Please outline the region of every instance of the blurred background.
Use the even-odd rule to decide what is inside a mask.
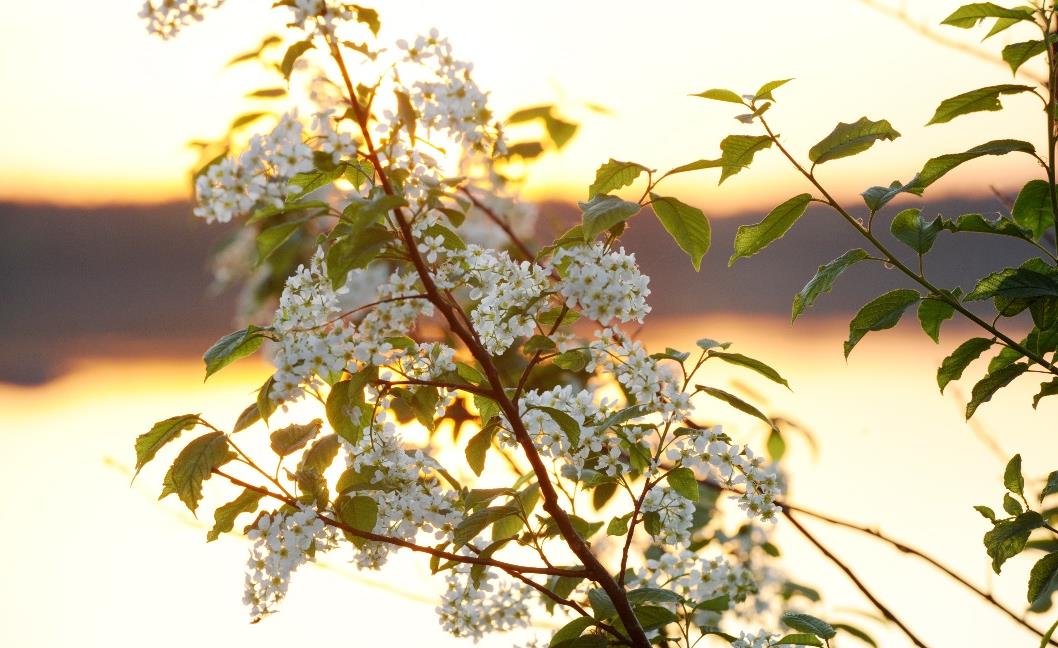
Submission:
[[[254,107],[243,95],[261,85],[253,70],[222,67],[231,56],[254,47],[273,26],[261,2],[234,0],[169,43],[150,38],[136,15],[140,2],[0,2],[0,458],[3,566],[0,572],[0,644],[10,646],[252,644],[273,647],[339,628],[342,641],[459,645],[436,629],[431,595],[440,583],[410,584],[414,561],[399,562],[391,572],[358,573],[337,559],[300,571],[283,612],[251,627],[240,604],[245,544],[231,536],[206,546],[203,526],[172,501],[156,503],[154,472],[129,485],[133,438],[160,418],[190,410],[220,421],[234,420],[269,369],[259,361],[243,361],[202,385],[201,352],[234,326],[235,295],[211,290],[207,255],[233,229],[205,224],[190,216],[188,169],[197,161],[188,141],[219,137],[233,117]],[[935,25],[961,3],[945,0],[900,4],[847,0],[756,3],[717,1],[476,3],[398,0],[381,7],[384,39],[440,28],[489,90],[496,113],[552,102],[581,127],[570,145],[535,164],[526,192],[541,205],[543,223],[573,219],[599,164],[610,157],[666,168],[717,155],[720,138],[748,131],[725,106],[687,96],[714,86],[750,92],[768,80],[792,77],[769,116],[789,147],[801,155],[840,121],[887,118],[904,137],[822,169],[821,179],[852,207],[865,187],[909,179],[927,158],[1007,136],[1041,144],[1045,135],[1034,96],[1005,97],[1006,110],[925,128],[938,101],[976,87],[1010,82],[1009,68],[973,54],[981,33],[937,28],[940,40],[914,28]],[[943,559],[1020,612],[1031,556],[1011,560],[995,578],[979,539],[988,526],[970,507],[998,504],[1003,464],[1015,451],[1026,455],[1026,474],[1043,475],[1054,468],[1056,399],[1030,410],[1031,386],[1005,390],[967,425],[959,389],[937,395],[936,366],[967,333],[950,321],[938,346],[923,335],[912,317],[894,331],[869,335],[846,363],[840,350],[850,316],[872,295],[901,284],[899,278],[874,267],[855,268],[796,325],[789,324],[790,299],[822,264],[859,243],[834,214],[812,209],[786,238],[759,256],[725,268],[735,230],[806,187],[772,150],[718,189],[715,175],[687,174],[674,180],[668,192],[703,209],[713,222],[713,248],[697,275],[652,219],[639,218],[624,240],[651,279],[653,313],[642,335],[649,344],[687,348],[700,336],[735,341],[736,349],[771,362],[791,381],[792,394],[748,378],[718,372],[711,381],[755,392],[771,409],[810,428],[819,451],[801,437],[790,439],[791,502],[871,526]],[[921,563],[863,536],[809,523],[888,605],[933,646],[1036,645],[1031,635]],[[995,213],[1037,171],[1019,158],[984,158],[943,179],[919,205],[928,214]],[[821,590],[832,613],[870,628],[883,646],[907,646],[904,636],[859,614],[874,611],[841,574],[781,521],[778,536],[791,577]],[[942,236],[928,268],[940,285],[958,286],[1022,256],[969,237],[957,250]],[[982,46],[995,52],[1018,36],[1001,34]],[[1029,617],[1038,626],[1049,627],[1053,613]]]

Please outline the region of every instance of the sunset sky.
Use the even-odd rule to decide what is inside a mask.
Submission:
[[[662,168],[717,155],[724,135],[752,131],[732,119],[735,108],[686,96],[713,86],[748,91],[771,79],[797,77],[777,95],[781,103],[769,115],[786,140],[801,155],[840,121],[888,118],[905,137],[856,158],[826,165],[820,176],[848,197],[871,185],[909,179],[927,157],[966,149],[994,137],[1016,137],[1039,143],[1043,132],[1034,96],[1006,97],[1007,113],[980,114],[943,125],[924,127],[939,100],[979,86],[1011,82],[1010,71],[925,40],[898,22],[852,0],[760,3],[755,9],[743,2],[593,2],[481,3],[445,3],[406,0],[386,4],[382,40],[417,34],[435,25],[453,41],[458,56],[475,62],[478,83],[491,90],[497,114],[541,102],[556,102],[584,128],[567,150],[540,163],[527,190],[534,197],[581,198],[599,163],[612,156]],[[0,87],[4,88],[0,126],[0,199],[74,205],[165,201],[187,197],[187,170],[196,158],[187,141],[221,136],[232,117],[254,107],[243,94],[262,85],[257,70],[224,68],[223,63],[282,25],[254,0],[231,0],[220,10],[167,43],[147,35],[137,15],[139,1],[57,1],[0,4]],[[669,190],[718,215],[739,209],[766,207],[805,188],[773,151],[718,189],[715,172],[687,175]],[[985,193],[990,182],[1009,190],[1034,171],[1029,157],[980,160],[937,185],[936,193]],[[960,2],[915,3],[915,19],[935,25]],[[973,44],[984,32],[939,27],[945,35]],[[996,52],[1003,43],[1029,38],[1015,29],[984,44]],[[584,108],[586,102],[607,106],[613,113],[601,116]]]

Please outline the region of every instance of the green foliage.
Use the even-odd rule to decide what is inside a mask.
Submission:
[[[236,518],[242,513],[252,513],[256,511],[263,494],[249,489],[245,489],[236,499],[217,508],[215,512],[215,524],[207,534],[207,542],[211,542],[219,538],[220,534],[229,532],[233,529]]]
[[[811,194],[801,194],[784,202],[771,211],[762,222],[749,226],[740,226],[736,234],[734,244],[734,251],[729,260],[729,267],[739,258],[752,256],[783,236],[796,222],[804,213],[812,198]]]
[[[879,297],[862,307],[850,323],[850,331],[848,340],[844,343],[844,350],[846,359],[853,349],[868,332],[884,330],[894,327],[899,321],[906,309],[920,300],[921,296],[917,291],[908,289],[897,289]]]
[[[771,429],[777,429],[775,423],[767,416],[758,409],[731,393],[715,388],[702,385],[696,385],[696,390],[700,391],[725,402],[734,408],[745,413],[755,417],[768,424]]]
[[[816,274],[794,298],[792,307],[791,320],[793,321],[807,309],[813,305],[819,296],[831,290],[835,281],[845,270],[870,256],[864,249],[854,249],[845,253],[836,259],[819,267]]]
[[[322,423],[321,419],[315,419],[307,424],[294,424],[275,431],[270,436],[270,446],[275,453],[281,457],[287,456],[303,448],[320,433]]]
[[[498,420],[493,419],[469,440],[465,451],[465,455],[468,463],[476,475],[480,475],[484,468],[486,455],[492,444],[492,441],[499,428]]]
[[[1022,497],[1024,496],[1024,478],[1022,472],[1022,459],[1020,454],[1016,454],[1009,461],[1004,470],[1004,485],[1007,490]]]
[[[673,469],[669,472],[666,478],[670,487],[683,497],[693,502],[698,501],[699,495],[699,489],[697,480],[693,472],[688,468],[681,467]]]
[[[310,38],[292,44],[287,50],[280,65],[280,70],[284,78],[289,80],[298,59],[309,50],[315,47]]]
[[[247,356],[258,350],[268,334],[270,330],[251,325],[246,328],[229,334],[217,341],[203,356],[206,367],[206,379],[218,371],[234,361]]]
[[[853,123],[839,123],[832,132],[810,149],[808,156],[811,162],[817,165],[833,160],[855,155],[871,148],[875,142],[882,140],[893,140],[900,136],[887,120],[873,121],[864,117]]]
[[[723,140],[720,145],[721,151],[721,157],[718,162],[722,170],[719,182],[723,183],[726,179],[738,173],[750,165],[756,153],[770,147],[772,142],[769,136],[730,135]]]
[[[718,351],[712,349],[705,351],[708,358],[716,358],[728,363],[747,368],[756,372],[777,383],[789,388],[789,384],[787,380],[780,375],[776,370],[763,362],[742,354],[724,351]]]
[[[744,105],[744,100],[740,95],[733,91],[725,89],[710,89],[702,92],[693,94],[692,96],[718,101]]]
[[[1021,553],[1025,546],[1032,531],[1043,526],[1043,520],[1039,513],[1030,511],[1009,519],[997,520],[993,528],[985,534],[983,540],[987,553],[992,559],[992,566],[995,573],[999,574],[1002,566],[1006,560]]]
[[[342,495],[337,498],[334,507],[340,521],[345,525],[357,531],[373,532],[377,521],[378,513],[378,505],[374,498],[366,495],[358,495],[354,496]],[[361,540],[354,535],[347,533],[347,537],[356,544],[362,544]]]
[[[973,386],[970,402],[966,406],[966,418],[970,419],[979,406],[990,400],[993,395],[1028,370],[1028,365],[1020,363],[1004,367],[988,374]]]
[[[1019,193],[1015,201],[1012,211],[1013,220],[1020,226],[1031,233],[1033,241],[1039,241],[1046,232],[1054,226],[1054,215],[1051,203],[1050,184],[1043,180],[1032,180],[1027,183]]]
[[[1004,139],[1006,140],[994,140],[959,153],[942,155],[928,160],[912,182],[908,191],[920,195],[929,186],[955,168],[964,163],[983,156],[992,156],[1005,155],[1012,152],[1035,153],[1035,148],[1030,143],[1018,140]]]
[[[963,28],[971,28],[975,26],[981,21],[987,18],[998,18],[1018,21],[1025,20],[1031,20],[1032,16],[1031,11],[1022,8],[1012,9],[1005,8],[989,2],[968,4],[959,8],[945,19],[942,24]]]
[[[782,615],[780,619],[783,624],[795,630],[807,633],[825,639],[831,639],[836,635],[836,631],[831,625],[820,619],[804,613],[787,612]]]
[[[632,184],[647,168],[635,162],[622,162],[612,159],[598,168],[596,172],[595,181],[589,186],[589,200],[599,195],[608,194],[616,190]]]
[[[900,211],[894,218],[891,224],[891,234],[920,255],[928,253],[932,247],[937,235],[944,228],[939,218],[934,218],[933,220],[923,219],[920,214],[921,210],[916,208]]]
[[[949,356],[944,359],[937,373],[937,380],[939,388],[942,393],[949,383],[960,378],[967,367],[995,343],[989,339],[976,337],[968,340],[959,345]]]
[[[624,222],[639,212],[642,207],[637,203],[630,202],[610,195],[596,195],[590,201],[578,203],[582,211],[582,229],[584,241],[592,241],[600,234]]]
[[[1031,40],[1010,44],[1003,48],[1002,53],[1003,60],[1009,64],[1012,73],[1016,73],[1023,64],[1046,51],[1046,46],[1044,40]]]
[[[924,332],[935,342],[939,342],[941,324],[952,317],[955,311],[952,301],[957,302],[961,295],[961,289],[957,288],[953,291],[943,291],[950,301],[936,297],[927,297],[919,304],[918,313],[918,318]]]
[[[183,431],[192,429],[201,422],[198,414],[185,414],[172,417],[155,423],[149,431],[136,438],[135,449],[137,458],[133,480],[145,465],[154,458],[160,448],[178,437]]]
[[[656,216],[665,229],[681,249],[688,254],[696,272],[700,270],[701,261],[711,246],[711,228],[708,220],[702,211],[671,197],[665,197],[650,193],[651,205]]]
[[[1008,84],[1004,84],[976,89],[945,100],[939,105],[934,115],[927,125],[949,122],[956,117],[974,112],[987,111],[998,111],[1002,109],[999,97],[1003,95],[1015,94],[1034,91],[1032,86]]]
[[[1035,563],[1031,570],[1027,590],[1027,600],[1030,604],[1037,600],[1044,592],[1049,585],[1053,583],[1058,574],[1058,552],[1053,552],[1046,555]]]
[[[195,439],[185,447],[177,457],[163,480],[162,498],[175,493],[191,512],[195,512],[202,497],[202,486],[204,481],[210,477],[211,472],[237,457],[229,448],[226,436],[219,432],[211,432]]]

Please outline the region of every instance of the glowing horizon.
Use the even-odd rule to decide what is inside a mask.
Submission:
[[[806,6],[776,5],[764,16],[751,17],[740,3],[660,3],[645,17],[633,3],[543,3],[530,12],[508,6],[492,7],[487,17],[472,3],[453,7],[412,0],[387,6],[382,13],[384,41],[437,26],[451,38],[460,57],[474,61],[478,82],[490,89],[496,114],[539,103],[558,103],[582,128],[566,150],[542,158],[525,188],[528,198],[581,199],[596,167],[609,157],[638,161],[662,169],[718,154],[718,142],[727,134],[753,131],[731,119],[738,109],[687,96],[712,86],[748,91],[773,78],[798,77],[780,91],[769,117],[792,150],[802,154],[837,123],[866,116],[889,119],[904,136],[860,156],[820,167],[820,176],[843,197],[851,198],[868,186],[908,178],[931,156],[963,150],[988,139],[1015,136],[1041,145],[1044,133],[1035,96],[1007,97],[1005,112],[980,114],[929,128],[923,126],[940,100],[978,86],[1009,82],[1008,71],[919,37],[907,27],[856,2],[825,0]],[[252,67],[223,68],[223,63],[281,25],[277,15],[235,0],[167,43],[148,36],[136,14],[138,3],[87,3],[59,0],[0,10],[0,40],[8,56],[0,57],[0,83],[18,90],[19,100],[5,106],[0,136],[7,144],[0,156],[0,200],[94,206],[111,203],[157,203],[188,198],[187,171],[197,158],[186,142],[221,135],[232,117],[254,107],[243,95],[267,82],[262,73]],[[806,187],[775,151],[767,151],[747,170],[717,188],[715,172],[699,172],[674,179],[666,190],[718,214],[771,206]],[[1035,161],[1008,156],[975,161],[935,186],[937,194],[985,194],[990,183],[1009,191],[1031,175]],[[959,2],[944,0],[915,17],[934,25]],[[981,33],[947,29],[944,34],[972,44]],[[991,50],[1024,35],[1004,33],[985,43]],[[595,114],[583,106],[588,102],[609,107],[610,115]],[[819,25],[845,25],[844,32],[824,31]]]

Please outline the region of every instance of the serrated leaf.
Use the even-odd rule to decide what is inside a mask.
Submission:
[[[578,204],[582,211],[582,233],[585,241],[591,241],[599,234],[627,220],[639,212],[641,208],[639,204],[623,200],[614,196],[606,195],[597,195],[587,202],[579,202]]]
[[[1000,111],[1002,107],[999,97],[1003,95],[1015,94],[1034,91],[1032,86],[1008,84],[1003,84],[976,89],[944,100],[938,107],[934,115],[927,125],[949,122],[956,117],[971,113],[983,111]]]
[[[979,406],[989,401],[994,394],[1028,370],[1028,366],[1024,364],[1014,364],[988,374],[974,385],[969,403],[967,404],[965,416],[967,420],[971,418]]]
[[[884,330],[894,327],[899,321],[906,309],[921,299],[920,295],[917,291],[909,289],[898,289],[885,294],[879,297],[862,307],[850,323],[849,339],[844,343],[844,352],[847,359],[851,351],[868,332]]]
[[[960,28],[971,28],[975,26],[981,21],[987,18],[1001,18],[1020,21],[1031,19],[1031,14],[1023,9],[1009,9],[990,2],[974,3],[960,6],[941,23]]]
[[[1035,153],[1034,145],[1023,141],[1006,139],[1008,140],[994,140],[972,148],[962,153],[946,154],[928,160],[912,182],[908,191],[917,195],[921,195],[925,188],[931,185],[953,169],[966,162],[986,155],[991,156],[1003,155],[1013,152]]]
[[[345,236],[337,238],[327,251],[325,258],[328,278],[336,289],[343,286],[350,271],[365,267],[372,262],[386,245],[394,239],[393,233],[383,226],[375,224],[369,226],[355,235]]]
[[[1024,512],[1024,509],[1021,503],[1017,500],[1009,493],[1005,493],[1003,497],[1003,509],[1007,514],[1015,516]]]
[[[606,531],[607,535],[620,537],[628,533],[630,513],[623,516],[614,517],[607,525]]]
[[[292,74],[294,66],[299,58],[307,51],[315,47],[310,39],[306,39],[293,44],[287,49],[280,66],[280,70],[284,78],[288,80]]]
[[[994,527],[985,534],[983,540],[987,553],[992,559],[992,566],[995,573],[999,574],[1003,563],[1008,559],[1020,553],[1024,548],[1033,529],[1040,528],[1043,524],[1043,519],[1038,513],[1030,511],[1008,520],[1000,520],[996,522]]]
[[[1041,501],[1046,497],[1057,492],[1058,492],[1058,471],[1052,471],[1048,476],[1044,487],[1041,491],[1039,498]]]
[[[233,529],[236,518],[242,513],[252,513],[256,511],[263,494],[246,488],[236,499],[221,506],[215,512],[215,524],[207,534],[207,542],[211,542],[219,538],[220,534],[229,532]]]
[[[342,444],[336,434],[328,434],[315,441],[303,455],[298,466],[298,471],[311,470],[321,474],[330,467],[336,458]]]
[[[956,233],[963,232],[993,234],[1009,236],[1027,240],[1031,240],[1031,232],[1023,229],[1012,221],[1001,217],[991,221],[980,214],[963,214],[955,221],[945,221],[943,225],[945,229]]]
[[[1022,459],[1020,454],[1015,454],[1008,462],[1004,471],[1004,487],[1013,494],[1024,495],[1024,478],[1022,472]]]
[[[590,353],[584,349],[573,349],[560,354],[553,359],[554,364],[568,371],[578,372],[583,370],[591,359]]]
[[[730,364],[732,364],[750,369],[777,383],[789,388],[788,382],[775,370],[768,365],[756,359],[737,353],[722,351],[708,350],[708,356],[720,359]]]
[[[209,478],[213,470],[234,459],[236,455],[229,449],[226,436],[219,432],[211,432],[195,439],[184,448],[175,460],[165,477],[162,498],[173,492],[194,514],[202,497],[202,483]]]
[[[741,105],[745,103],[742,97],[733,91],[725,89],[711,89],[696,93],[691,96],[718,101],[739,104]]]
[[[919,254],[924,254],[929,252],[939,232],[943,229],[943,225],[939,217],[932,220],[923,219],[919,208],[904,209],[896,215],[891,224],[891,232],[893,236]]]
[[[816,617],[803,613],[787,612],[782,615],[780,619],[782,623],[791,628],[798,631],[810,633],[815,636],[825,639],[830,639],[834,637],[836,633],[833,627],[828,623]]]
[[[995,297],[1016,298],[1058,297],[1058,279],[1025,267],[1018,268],[1007,268],[989,275],[979,281],[975,287],[966,297],[966,301],[971,301],[987,299]]]
[[[595,180],[589,187],[589,199],[602,194],[608,194],[616,190],[632,184],[646,169],[642,165],[632,162],[623,162],[612,159],[600,166],[595,175]]]
[[[299,229],[301,222],[295,221],[278,224],[267,228],[259,232],[255,240],[257,252],[257,265],[261,264]]]
[[[648,632],[678,621],[677,615],[665,607],[649,605],[634,606],[633,611],[643,630]]]
[[[372,497],[365,495],[350,496],[342,495],[335,502],[335,511],[340,521],[354,529],[366,532],[373,532],[377,522],[378,512],[378,504]]]
[[[604,620],[617,617],[617,611],[608,595],[601,589],[593,589],[588,592],[588,599],[594,615],[597,620]]]
[[[1039,391],[1033,398],[1033,408],[1036,409],[1041,399],[1045,398],[1045,397],[1058,394],[1058,377],[1044,384],[1043,383]]]
[[[706,160],[702,159],[676,167],[665,173],[663,177],[685,172],[715,168],[723,166],[722,160]]]
[[[1043,180],[1032,180],[1027,183],[1018,194],[1011,212],[1013,220],[1021,227],[1032,233],[1032,239],[1038,242],[1041,238],[1054,224],[1054,215],[1050,195],[1050,186],[1048,182]]]
[[[1011,44],[1004,47],[1002,51],[1002,58],[1010,66],[1012,73],[1016,73],[1019,68],[1025,63],[1036,56],[1046,51],[1046,46],[1043,40],[1030,40]]]
[[[1028,583],[1027,594],[1027,601],[1031,604],[1042,594],[1046,587],[1058,574],[1058,552],[1054,552],[1046,555],[1034,564],[1031,570]]]
[[[690,258],[696,272],[700,270],[701,260],[708,251],[711,243],[711,228],[708,220],[702,211],[671,197],[663,197],[651,192],[651,206],[656,216],[665,229],[677,244]]]
[[[282,457],[287,456],[303,448],[320,433],[322,425],[321,419],[315,419],[306,424],[293,424],[275,431],[270,436],[270,447],[277,455]]]
[[[949,383],[960,378],[967,367],[983,353],[992,346],[993,341],[988,339],[976,337],[968,340],[959,345],[949,356],[944,359],[941,366],[938,370],[937,377],[938,385],[942,393]]]
[[[722,140],[720,146],[722,154],[719,161],[722,168],[721,176],[719,182],[723,183],[726,179],[738,173],[750,165],[756,153],[769,147],[773,144],[769,136],[731,135]]]
[[[666,479],[669,486],[680,495],[691,502],[697,502],[699,498],[699,489],[697,480],[692,470],[685,467],[680,467],[672,469],[667,475]]]
[[[149,431],[137,437],[135,444],[135,448],[137,459],[135,467],[134,480],[142,468],[155,457],[159,449],[179,436],[183,431],[192,429],[200,422],[199,414],[184,414],[166,419],[155,423]]]
[[[492,441],[499,427],[495,420],[491,421],[481,430],[470,439],[465,450],[465,455],[468,463],[476,475],[480,476],[484,468],[486,456],[488,451],[491,447]]]
[[[793,301],[791,316],[792,322],[808,308],[811,307],[819,296],[831,290],[835,281],[846,269],[870,256],[865,250],[857,248],[849,251],[832,261],[818,267],[816,274],[795,297]]]
[[[734,251],[728,262],[729,268],[738,258],[752,256],[783,236],[805,212],[812,198],[811,194],[801,194],[784,202],[775,208],[759,223],[747,226],[743,225],[738,228],[734,242]]]
[[[754,95],[754,100],[757,101],[763,100],[774,101],[774,97],[772,95],[773,91],[784,85],[794,79],[789,79],[775,80],[763,84]]]
[[[904,184],[899,181],[894,181],[887,187],[877,186],[871,187],[861,193],[865,204],[872,213],[876,212],[901,193],[907,192],[911,187],[913,182]]]
[[[206,379],[218,371],[234,361],[247,356],[258,350],[262,344],[267,330],[251,325],[249,327],[231,333],[223,337],[208,349],[203,357],[206,368]]]
[[[939,343],[940,327],[943,322],[953,317],[955,310],[953,305],[946,301],[932,297],[927,297],[920,303],[917,314],[921,327],[930,338]],[[961,294],[961,289],[957,288],[953,291],[948,293],[953,299],[958,300]]]
[[[770,428],[777,429],[773,421],[758,409],[733,394],[719,389],[701,385],[696,385],[696,390],[704,392],[711,396],[727,403],[736,409],[755,417],[763,421],[768,424]]]
[[[857,154],[865,151],[872,147],[874,143],[880,140],[893,140],[900,136],[887,120],[873,121],[864,117],[853,123],[839,123],[831,133],[809,150],[809,159],[816,165]]]
[[[509,504],[502,506],[480,509],[463,519],[457,526],[453,534],[453,542],[458,547],[465,545],[476,537],[486,528],[497,521],[510,516],[518,516],[519,510],[517,506]]]

